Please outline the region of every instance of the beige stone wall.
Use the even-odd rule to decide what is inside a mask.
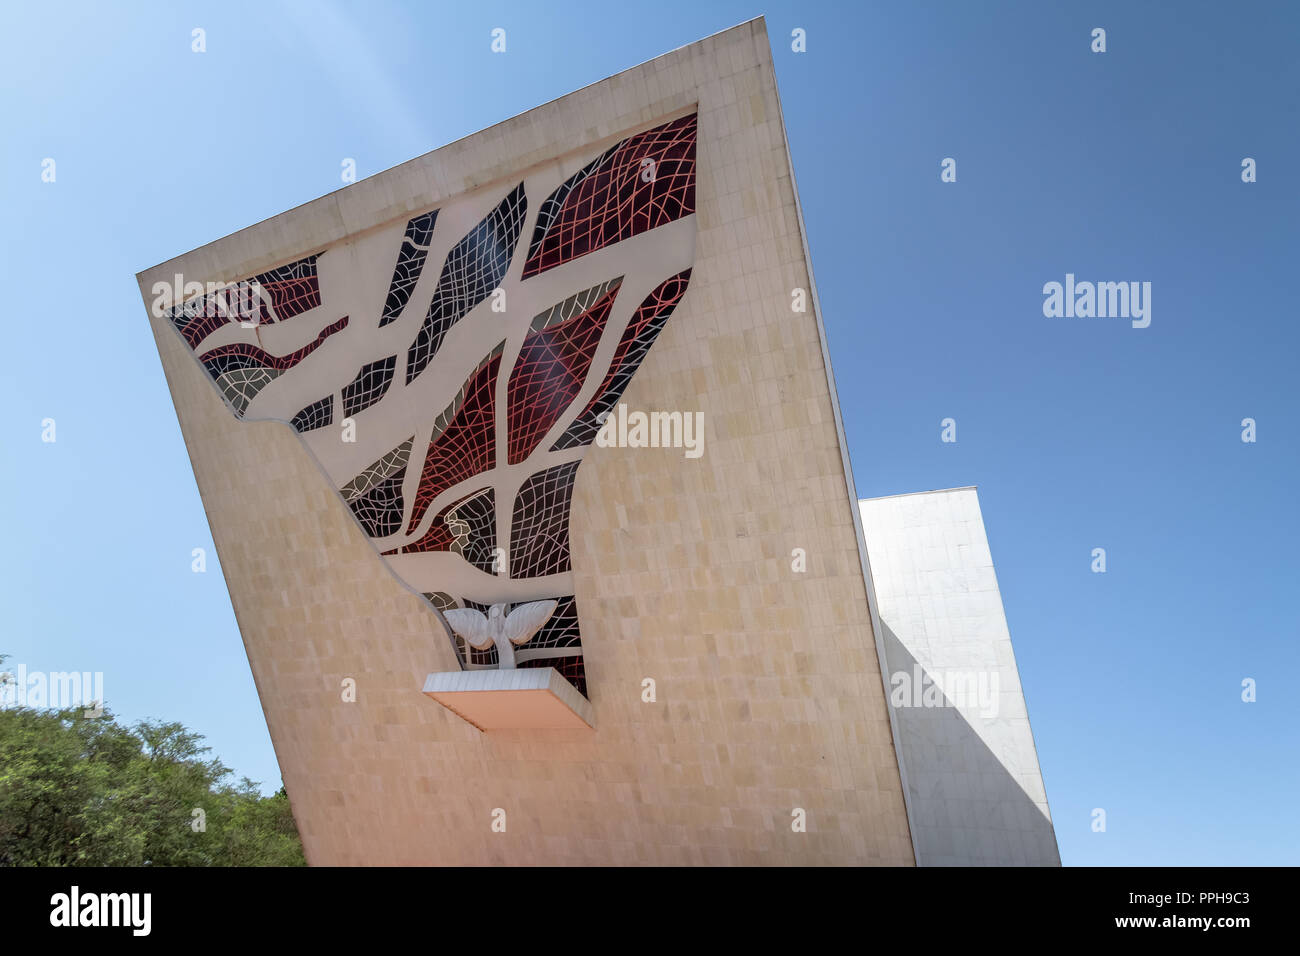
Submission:
[[[579,471],[572,512],[573,567],[595,731],[478,731],[420,693],[427,673],[457,668],[452,649],[428,606],[392,575],[290,428],[282,424],[237,422],[165,319],[151,321],[308,859],[316,864],[904,864],[913,856],[830,390],[814,313],[792,314],[789,290],[810,285],[765,29],[755,21],[694,44],[141,274],[145,302],[156,279],[234,280],[392,222],[440,201],[699,104],[697,254],[691,285],[622,399],[631,408],[705,412],[706,454],[691,461],[678,449],[591,449]],[[808,572],[791,572],[793,548],[807,550]],[[493,808],[507,810],[507,833],[491,832]],[[807,833],[791,832],[791,810],[807,811]],[[357,702],[341,702],[343,678],[357,680]],[[641,681],[657,681],[657,703],[641,702]]]

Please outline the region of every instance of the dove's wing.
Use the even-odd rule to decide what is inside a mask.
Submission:
[[[486,616],[474,609],[453,608],[442,612],[448,623],[456,633],[472,646],[478,649],[485,649],[493,645],[493,640]]]
[[[532,602],[518,606],[512,610],[505,620],[505,635],[513,644],[520,645],[527,642],[548,620],[556,609],[558,602],[554,599],[542,601]]]

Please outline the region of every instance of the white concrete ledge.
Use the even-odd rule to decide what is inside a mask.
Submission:
[[[552,667],[444,672],[431,673],[422,692],[483,732],[502,729],[592,729],[591,703]]]

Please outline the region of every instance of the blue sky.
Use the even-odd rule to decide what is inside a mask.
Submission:
[[[125,718],[174,718],[200,732],[235,771],[278,788],[280,777],[219,567],[192,574],[190,550],[212,542],[136,284],[135,272],[337,188],[344,157],[367,176],[759,13],[766,17],[859,494],[863,496],[977,484],[1065,864],[1294,864],[1300,860],[1297,608],[1300,442],[1296,388],[1300,133],[1300,8],[1290,4],[687,3],[642,4],[537,4],[253,3],[14,5],[1,36],[0,271],[10,359],[0,380],[4,547],[0,553],[1,651],[32,669],[104,671],[109,706]],[[1042,286],[1069,273],[1081,280],[1152,282],[1152,323],[1044,317]],[[489,52],[492,28],[507,29],[507,54]],[[942,158],[957,159],[957,183],[939,182]],[[1242,157],[1257,159],[1258,183],[1240,181]],[[1107,53],[1090,52],[1092,28],[1107,29]],[[940,420],[956,419],[958,442],[940,442]],[[1092,808],[1107,809],[1107,833],[1090,831]],[[1242,679],[1258,680],[1258,702],[1240,701]],[[206,29],[207,53],[191,53],[192,28]],[[43,418],[56,419],[57,443],[40,442]],[[807,53],[790,51],[793,28],[807,30]],[[1257,420],[1258,442],[1240,441],[1244,417]],[[1107,573],[1090,571],[1095,547],[1107,549]],[[41,182],[43,158],[56,159],[56,182]]]

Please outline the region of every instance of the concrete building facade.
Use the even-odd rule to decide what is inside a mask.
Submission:
[[[906,772],[913,840],[920,865],[989,865],[1054,866],[1060,863],[1054,830],[976,489],[971,487],[862,500],[860,504],[884,644],[891,706],[899,736],[900,760]]]
[[[898,724],[888,707],[885,647],[808,257],[766,31],[760,19],[700,41],[141,273],[140,285],[307,857],[311,864],[913,864],[919,861]]]

